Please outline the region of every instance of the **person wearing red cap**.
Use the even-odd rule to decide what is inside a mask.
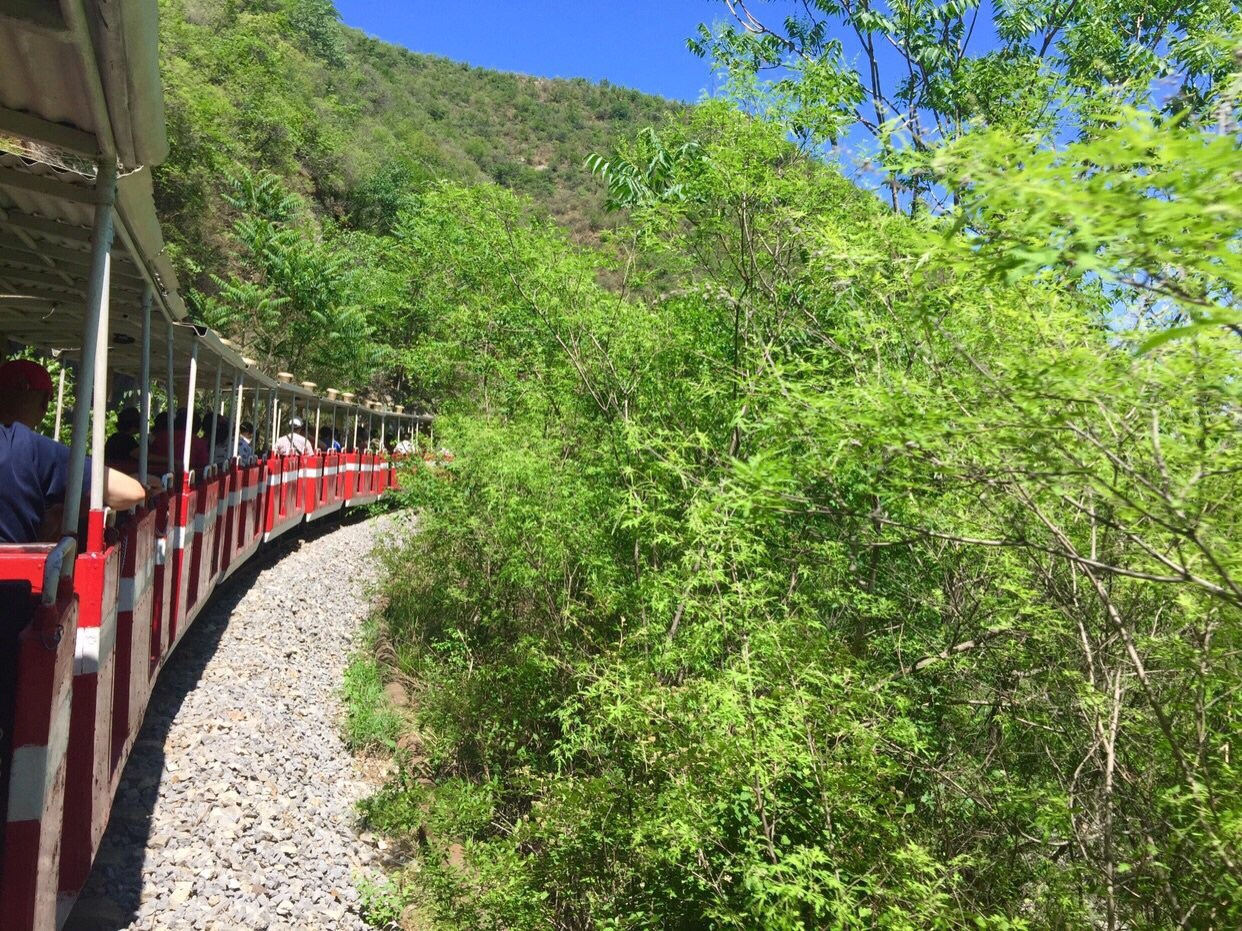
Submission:
[[[0,543],[31,543],[54,536],[60,529],[52,524],[66,493],[69,457],[69,447],[35,432],[47,412],[53,388],[50,376],[42,366],[29,360],[11,360],[0,366]],[[146,492],[138,481],[113,469],[105,469],[104,503],[115,510],[127,510],[144,501]],[[90,467],[88,463],[85,476],[89,482]]]
[[[53,390],[53,383],[50,375],[43,366],[29,360],[18,359],[8,361],[0,365],[0,391],[11,406],[4,413],[5,420],[18,419],[34,430],[40,424],[47,410]],[[13,416],[9,417],[10,408]]]

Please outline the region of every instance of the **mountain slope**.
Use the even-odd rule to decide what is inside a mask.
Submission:
[[[316,219],[379,232],[388,231],[402,198],[435,180],[492,181],[529,196],[580,241],[592,241],[605,224],[601,191],[581,165],[584,157],[667,117],[682,106],[636,91],[580,80],[552,80],[484,70],[392,46],[341,25],[331,0],[161,0],[161,51],[172,152],[157,174],[159,206],[187,285],[213,291],[210,274],[228,266],[232,250],[225,234],[233,213],[223,197],[231,180],[244,171],[273,173],[304,202]]]

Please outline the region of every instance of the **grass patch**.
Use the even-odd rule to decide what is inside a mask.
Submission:
[[[374,655],[378,629],[374,621],[367,623],[362,630],[362,643],[351,659],[345,671],[342,686],[342,696],[346,711],[344,726],[345,741],[353,752],[384,750],[391,752],[395,750],[401,722],[400,716],[386,699],[380,667]]]

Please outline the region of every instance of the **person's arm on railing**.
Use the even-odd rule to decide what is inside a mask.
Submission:
[[[147,489],[135,479],[115,469],[107,468],[105,474],[104,502],[108,507],[118,511],[128,510],[144,502],[147,495]]]

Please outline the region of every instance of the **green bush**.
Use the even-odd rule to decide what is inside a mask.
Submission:
[[[371,926],[380,929],[400,929],[404,909],[409,903],[408,895],[397,882],[389,878],[374,879],[365,876],[358,879],[358,888],[361,900],[361,911],[363,919]]]
[[[431,188],[396,224],[428,311],[418,354],[428,389],[448,400],[436,431],[457,457],[447,469],[417,471],[405,493],[421,510],[421,532],[392,557],[386,620],[403,671],[423,683],[418,718],[441,789],[394,788],[386,810],[419,805],[433,842],[415,883],[440,921],[459,928],[1019,929],[1171,926],[1192,902],[1202,927],[1228,927],[1240,920],[1236,871],[1242,803],[1227,737],[1237,718],[1239,607],[1236,597],[1238,502],[1236,336],[1204,326],[1143,352],[1149,334],[1119,325],[1116,296],[1067,277],[1023,278],[941,224],[901,217],[791,147],[781,129],[705,104],[686,133],[648,134],[604,163],[613,199],[633,204],[628,300],[596,286],[607,261],[575,250],[501,191]],[[464,844],[466,868],[443,862],[450,840]]]

